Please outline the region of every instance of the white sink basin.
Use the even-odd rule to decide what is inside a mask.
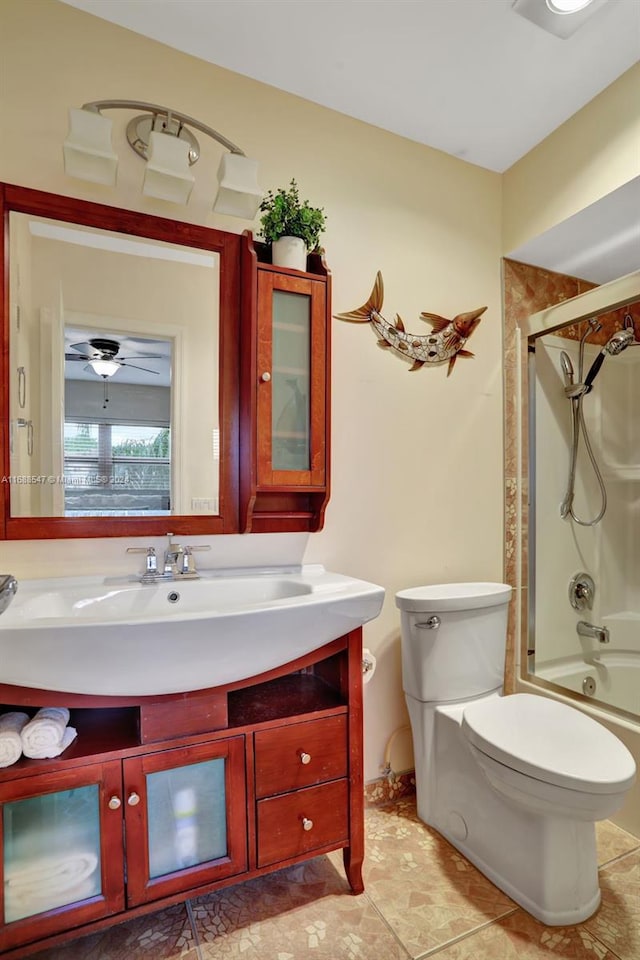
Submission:
[[[222,572],[191,581],[165,581],[152,584],[101,578],[74,578],[21,581],[15,598],[0,618],[0,682],[62,692],[110,696],[146,696],[182,692],[230,683],[259,674],[294,660],[378,616],[385,590],[373,584],[328,572],[318,565],[283,570]]]

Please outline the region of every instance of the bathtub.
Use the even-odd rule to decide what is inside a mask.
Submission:
[[[535,677],[585,697],[594,706],[606,709],[610,707],[630,716],[626,718],[637,721],[640,717],[640,653],[608,651],[588,660],[579,656],[545,664],[536,664]]]
[[[634,757],[638,770],[636,781],[627,796],[624,806],[611,820],[640,839],[640,653],[611,651],[602,653],[587,663],[582,656],[536,666],[536,675],[529,674],[516,681],[516,691],[542,695],[558,700],[581,710],[600,722],[623,741]],[[596,683],[593,696],[583,694],[583,683],[590,678]]]

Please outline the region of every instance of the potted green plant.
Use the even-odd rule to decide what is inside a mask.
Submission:
[[[316,251],[319,246],[319,238],[325,227],[324,208],[311,207],[307,201],[300,201],[298,183],[293,177],[288,188],[279,188],[275,191],[269,190],[260,205],[262,236],[272,246],[272,261],[275,265],[305,270],[307,253]]]

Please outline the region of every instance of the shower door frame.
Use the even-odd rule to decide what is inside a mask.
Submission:
[[[534,534],[536,517],[535,474],[536,463],[535,430],[535,341],[541,337],[570,325],[577,324],[599,315],[620,309],[640,300],[640,270],[530,315],[520,326],[519,333],[527,348],[522,370],[523,380],[518,396],[520,409],[526,392],[528,399],[527,435],[520,437],[517,472],[520,503],[523,484],[528,480],[528,508],[526,517],[521,517],[521,528],[518,532],[518,601],[524,584],[528,587],[528,600],[526,618],[523,614],[521,601],[516,603],[518,621],[515,636],[520,649],[516,659],[516,685],[522,681],[555,691],[569,698],[584,702],[584,696],[535,675],[535,607],[536,593],[535,570],[536,543]],[[601,701],[590,700],[594,704],[623,717],[631,718],[637,722],[638,718]],[[523,577],[523,533],[526,529],[528,535],[526,539],[528,544],[527,583]],[[519,429],[523,431],[523,419],[521,415],[518,419]]]

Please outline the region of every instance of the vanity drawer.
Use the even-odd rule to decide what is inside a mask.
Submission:
[[[303,722],[255,733],[255,770],[256,796],[260,798],[347,776],[347,719],[345,714],[318,720]]]
[[[265,866],[332,844],[336,844],[348,839],[348,781],[344,779],[279,796],[258,801],[257,813],[258,867]]]

